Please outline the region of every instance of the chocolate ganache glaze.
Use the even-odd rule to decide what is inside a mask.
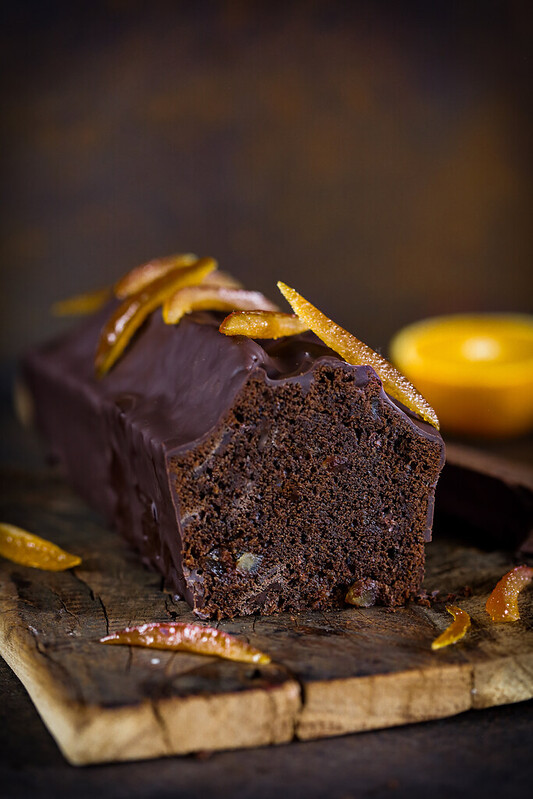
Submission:
[[[184,577],[179,500],[175,485],[169,477],[169,459],[197,447],[216,428],[252,376],[270,385],[298,382],[304,394],[313,382],[317,368],[327,363],[353,374],[356,385],[364,387],[378,376],[369,365],[350,366],[311,333],[261,343],[245,337],[227,337],[217,331],[222,315],[201,311],[184,318],[178,325],[165,325],[159,312],[152,313],[112,370],[101,380],[94,375],[94,356],[100,331],[114,307],[114,302],[57,340],[26,356],[21,373],[34,399],[36,425],[50,444],[52,456],[59,461],[73,486],[117,528],[141,554],[144,561],[162,571],[168,586],[193,604],[195,586]],[[440,433],[381,391],[381,399],[424,438],[441,446],[441,468],[445,457]],[[435,483],[429,494],[425,539],[430,541]]]

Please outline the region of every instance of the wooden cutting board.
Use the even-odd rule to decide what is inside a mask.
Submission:
[[[509,552],[486,551],[441,535],[428,548],[426,591],[438,590],[440,600],[429,607],[417,604],[392,612],[382,607],[248,618],[219,623],[220,628],[243,637],[273,657],[272,665],[250,666],[196,655],[100,645],[97,640],[107,632],[148,621],[195,620],[187,606],[162,590],[160,578],[142,567],[120,538],[112,532],[57,477],[6,474],[2,482],[0,518],[29,529],[82,556],[82,566],[67,573],[44,572],[0,561],[0,652],[24,684],[40,714],[69,762],[79,764],[147,758],[205,750],[248,747],[335,735],[445,717],[470,709],[520,701],[533,697],[533,589],[524,590],[520,599],[521,621],[511,624],[493,624],[483,608],[486,598],[500,576],[517,563]],[[443,607],[450,592],[472,616],[472,629],[462,643],[433,653],[430,643],[452,620]]]

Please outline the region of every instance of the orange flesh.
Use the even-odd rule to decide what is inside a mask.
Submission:
[[[533,315],[484,313],[486,314],[460,314],[424,320],[413,324],[396,334],[389,346],[392,362],[415,384],[437,411],[443,427],[458,434],[497,437],[516,435],[533,427]]]
[[[258,339],[273,339],[298,334],[308,330],[308,326],[295,315],[272,311],[245,311],[231,313],[222,323],[219,330],[226,335],[242,335]]]
[[[18,564],[49,571],[63,571],[78,565],[82,562],[80,558],[67,552],[51,542],[13,525],[5,523],[0,523],[0,555]]]
[[[206,276],[216,268],[216,262],[210,258],[201,258],[193,265],[186,267],[179,267],[150,283],[147,287],[125,300],[116,310],[103,328],[98,345],[95,361],[97,375],[101,377],[107,373],[123,352],[133,335],[147,317],[171,295],[176,292],[179,288],[200,283]]]
[[[468,613],[456,606],[446,606],[446,610],[453,616],[454,620],[444,632],[433,641],[431,647],[433,651],[455,643],[464,637],[471,624],[470,617]]]
[[[486,603],[486,610],[494,622],[511,622],[520,619],[518,604],[518,596],[520,592],[533,578],[533,568],[524,566],[517,566],[502,577],[495,587]]]
[[[188,253],[184,254],[177,254],[160,258],[154,259],[134,268],[118,281],[114,288],[115,295],[120,299],[124,299],[137,293],[159,278],[167,274],[171,271],[177,268],[181,268],[192,265],[199,260],[197,256],[193,254]]]
[[[413,412],[418,414],[427,422],[439,430],[439,423],[435,411],[407,379],[395,367],[365,344],[327,317],[293,289],[279,281],[278,287],[300,319],[328,346],[339,354],[348,363],[353,365],[368,364],[374,369],[382,381],[385,391],[392,397],[400,401]]]
[[[178,623],[153,623],[125,629],[100,639],[100,643],[111,644],[123,644],[175,651],[186,651],[201,654],[215,656],[230,660],[248,663],[265,664],[271,661],[270,657],[237,638],[217,629],[196,624]]]
[[[90,314],[100,309],[111,296],[111,289],[107,287],[105,288],[73,296],[69,298],[54,303],[51,310],[54,316],[80,316]]]
[[[163,319],[168,324],[174,324],[180,321],[184,315],[195,310],[217,310],[224,311],[238,309],[244,310],[261,308],[274,310],[276,307],[262,293],[241,289],[227,288],[223,286],[211,286],[203,284],[203,285],[181,289],[166,300],[163,307]]]

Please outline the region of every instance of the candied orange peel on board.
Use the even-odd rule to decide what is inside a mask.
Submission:
[[[510,622],[520,620],[520,615],[518,605],[518,596],[520,592],[533,578],[533,568],[523,565],[516,567],[504,575],[499,581],[493,590],[486,603],[486,610],[494,622]]]
[[[143,289],[127,298],[115,311],[105,325],[100,336],[95,359],[96,372],[99,377],[104,376],[119,358],[134,334],[147,317],[169,297],[179,289],[191,285],[197,285],[218,266],[213,258],[201,258],[192,265],[173,269],[150,283]]]
[[[259,339],[275,339],[298,334],[308,330],[307,325],[295,314],[289,314],[276,311],[258,310],[256,311],[235,311],[225,318],[219,328],[221,333],[232,336],[241,335]]]
[[[462,639],[470,627],[471,623],[470,617],[467,612],[456,606],[446,606],[446,610],[453,616],[454,620],[442,634],[433,641],[431,646],[432,650],[436,650],[457,642]]]
[[[271,662],[271,658],[247,643],[229,634],[217,629],[197,624],[176,623],[150,623],[121,630],[102,638],[100,642],[106,644],[129,645],[175,651],[184,651],[219,657],[230,660],[248,663],[266,664]]]
[[[48,571],[64,571],[80,564],[81,558],[67,552],[51,542],[14,525],[6,523],[0,523],[0,555],[13,562],[23,565]]]
[[[112,292],[108,286],[104,288],[80,294],[55,302],[52,306],[51,311],[54,316],[81,316],[91,314],[98,310],[110,299]]]
[[[163,319],[168,324],[176,324],[187,314],[196,310],[221,310],[219,311],[261,309],[274,311],[278,308],[260,292],[222,286],[203,284],[181,289],[166,300],[163,306]]]
[[[335,323],[292,288],[279,280],[278,287],[300,319],[328,346],[340,355],[348,363],[353,365],[368,364],[373,368],[380,378],[386,392],[392,397],[400,401],[413,412],[418,414],[427,422],[439,430],[439,422],[435,411],[404,375],[385,359],[350,333]]]

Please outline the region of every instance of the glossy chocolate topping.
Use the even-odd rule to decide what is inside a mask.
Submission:
[[[75,330],[49,344],[27,358],[26,363],[32,365],[41,364],[69,381],[82,383],[87,393],[101,402],[111,402],[128,417],[129,422],[163,444],[167,452],[193,444],[212,430],[222,415],[231,405],[236,393],[254,371],[261,370],[270,382],[295,379],[305,383],[318,363],[326,359],[341,360],[339,356],[325,345],[311,332],[274,341],[256,341],[243,336],[231,337],[220,334],[217,329],[224,315],[200,311],[187,317],[177,325],[165,325],[159,312],[153,313],[112,370],[102,380],[96,377],[94,371],[94,356],[100,331],[115,304],[111,304],[102,311],[86,320]],[[389,401],[402,410],[417,427],[431,437],[441,437],[433,427],[422,421],[401,404],[385,395]],[[366,384],[367,366],[345,366],[353,370],[362,386]]]
[[[213,430],[232,405],[237,394],[253,374],[268,382],[297,381],[305,392],[313,380],[317,365],[330,361],[353,373],[358,386],[364,387],[374,372],[368,365],[349,366],[311,333],[261,343],[245,337],[227,337],[217,330],[223,315],[204,312],[192,314],[177,325],[165,325],[160,311],[154,312],[131,342],[119,361],[102,380],[94,374],[94,357],[101,328],[113,309],[112,303],[72,331],[27,357],[22,371],[35,400],[37,424],[67,472],[72,484],[143,552],[145,560],[160,568],[174,586],[183,592],[177,499],[169,486],[167,462],[171,455],[193,448]],[[438,432],[382,393],[382,397],[423,436],[443,443]],[[427,529],[430,538],[432,507],[431,499]]]

